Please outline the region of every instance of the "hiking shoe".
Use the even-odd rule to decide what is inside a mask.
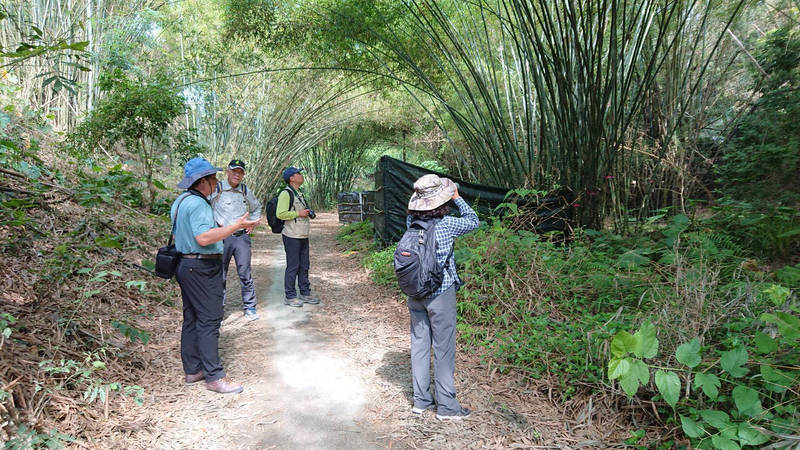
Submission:
[[[185,384],[190,385],[198,382],[204,380],[204,375],[202,371],[192,374],[186,374],[185,377]]]
[[[251,321],[258,320],[259,316],[258,315],[254,309],[249,309],[244,311],[244,318],[247,320]]]
[[[467,408],[461,407],[460,411],[443,413],[438,413],[437,411],[436,417],[438,420],[445,421],[452,421],[461,420],[466,417],[467,417],[471,414],[471,410]]]
[[[211,391],[222,394],[239,393],[243,391],[243,386],[235,384],[230,384],[226,382],[224,378],[210,382],[206,382],[206,388]]]
[[[434,408],[434,404],[431,404],[426,407],[422,408],[421,407],[413,406],[411,411],[413,414],[420,415],[424,413],[426,411]]]
[[[303,301],[297,298],[294,298],[290,299],[286,298],[284,302],[286,306],[287,305],[293,307],[302,307],[303,305]]]
[[[299,298],[301,299],[303,303],[314,304],[318,304],[320,303],[320,299],[311,295],[312,294],[306,295],[301,294]]]

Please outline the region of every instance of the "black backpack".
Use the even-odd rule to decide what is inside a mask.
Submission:
[[[272,233],[281,234],[284,226],[284,220],[278,219],[276,213],[279,194],[275,196],[266,203],[266,215],[268,224],[271,229]],[[289,205],[289,210],[293,209],[294,198],[294,194],[290,188],[283,189],[288,192],[290,200]]]
[[[394,253],[394,267],[400,289],[407,295],[414,299],[425,299],[438,290],[441,286],[443,280],[445,267],[439,265],[436,259],[436,238],[434,229],[440,218],[431,220],[414,220],[410,225],[401,238]],[[452,254],[452,248],[445,261],[446,266]]]

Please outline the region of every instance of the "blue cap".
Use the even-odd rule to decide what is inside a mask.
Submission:
[[[283,178],[287,183],[291,177],[295,174],[302,172],[304,170],[303,168],[289,167],[283,171]]]
[[[213,167],[209,161],[201,157],[195,157],[187,162],[184,167],[184,177],[177,185],[178,188],[185,189],[189,188],[198,180],[204,177],[215,173],[222,170],[221,168]]]

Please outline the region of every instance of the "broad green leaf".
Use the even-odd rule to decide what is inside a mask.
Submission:
[[[748,360],[747,352],[745,348],[740,346],[732,350],[722,353],[720,364],[723,369],[735,378],[739,378],[745,375],[748,371],[748,369],[744,367]]]
[[[681,385],[680,379],[676,373],[659,370],[655,372],[655,383],[659,392],[664,399],[670,406],[674,407],[680,397]]]
[[[795,379],[787,373],[781,370],[762,363],[760,368],[760,372],[765,382],[765,386],[772,392],[781,393],[785,391],[795,383]]]
[[[654,325],[647,320],[634,335],[635,343],[634,354],[640,358],[652,358],[656,356],[658,349],[658,342]]]
[[[620,377],[619,383],[623,390],[629,397],[633,397],[637,392],[640,385],[639,378],[631,373],[630,372]]]
[[[762,407],[758,392],[751,388],[744,386],[736,386],[732,392],[732,396],[739,412],[750,417],[754,417],[761,413]]]
[[[620,385],[625,393],[630,397],[636,394],[640,385],[649,382],[649,369],[641,360],[633,358],[625,358],[619,362],[615,368],[616,370],[614,374],[618,376]]]
[[[699,338],[695,338],[690,341],[679,346],[676,351],[676,356],[677,360],[691,368],[695,367],[701,362]]]
[[[156,179],[153,179],[152,182],[153,185],[159,189],[164,190],[168,190],[168,188],[160,181]]]
[[[611,352],[614,357],[619,358],[625,357],[627,353],[633,353],[636,346],[636,338],[626,331],[619,331],[614,337],[611,344]]]
[[[155,265],[153,261],[153,260],[148,259],[144,259],[141,261],[141,265],[146,269],[151,271],[155,270]]]
[[[739,440],[742,445],[750,445],[757,446],[765,443],[770,439],[764,434],[754,428],[747,422],[739,423],[738,434]]]
[[[681,415],[680,418],[683,431],[687,436],[693,438],[697,438],[701,436],[705,433],[705,430],[701,427],[692,419],[688,417]]]
[[[608,375],[610,380],[614,380],[628,373],[630,369],[630,363],[629,358],[620,359],[612,359],[609,363],[608,371]]]
[[[694,383],[695,388],[701,388],[704,393],[712,400],[716,400],[718,396],[718,390],[721,384],[720,380],[716,375],[708,373],[696,373]]]
[[[777,312],[774,314],[766,313],[761,315],[761,320],[770,323],[774,324],[778,327],[779,333],[788,339],[793,340],[800,338],[800,318],[784,312]]]
[[[650,372],[648,366],[641,360],[631,358],[631,373],[638,378],[639,382],[643,385],[649,383],[650,377]]]
[[[777,348],[777,344],[773,338],[763,332],[757,331],[754,337],[756,348],[759,353],[766,354],[774,352]]]
[[[96,238],[95,237],[95,242],[102,247],[107,248],[122,248],[122,246],[115,238],[107,236],[101,236]]]
[[[714,410],[699,410],[700,415],[706,423],[715,428],[721,431],[732,427],[734,425],[730,422],[730,418],[728,414],[722,411]]]
[[[740,450],[740,446],[732,440],[722,436],[723,435],[713,435],[712,438],[712,442],[715,448],[719,450]]]
[[[779,285],[773,284],[768,288],[767,288],[762,291],[767,297],[775,306],[779,306],[783,305],[786,300],[789,296],[791,292],[788,288]]]

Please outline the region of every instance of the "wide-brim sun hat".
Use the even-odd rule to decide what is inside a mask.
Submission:
[[[408,206],[408,210],[415,211],[428,211],[433,210],[451,200],[456,190],[456,185],[452,180],[432,174],[421,176],[414,184],[414,192],[411,197]]]
[[[188,189],[199,179],[223,170],[222,168],[214,167],[207,159],[200,157],[195,157],[187,162],[184,167],[184,177],[177,185],[178,188],[184,189]]]

